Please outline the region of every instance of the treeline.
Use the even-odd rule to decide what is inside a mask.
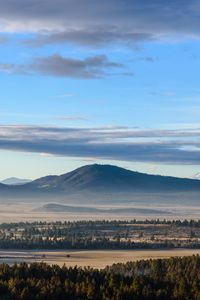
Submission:
[[[1,223],[0,225],[0,229],[9,229],[7,230],[13,229],[19,227],[25,228],[34,227],[38,227],[45,226],[50,227],[55,226],[55,227],[59,226],[76,227],[81,226],[81,227],[85,226],[89,227],[100,226],[105,226],[107,227],[108,225],[112,226],[131,225],[144,225],[168,225],[196,227],[200,227],[200,219],[198,220],[192,220],[194,219],[189,220],[187,219],[183,220],[177,219],[179,220],[170,220],[162,219],[164,220],[156,219],[152,219],[140,220],[135,219],[131,220],[100,220],[94,221],[90,220],[74,221],[62,221],[48,222],[44,221],[26,222],[21,222],[13,223],[15,222],[7,223]]]
[[[0,300],[7,300],[77,300],[200,300],[200,276],[199,272],[200,264],[200,257],[198,256],[183,258],[173,258],[165,260],[151,260],[132,263],[114,265],[103,270],[96,270],[88,268],[71,268],[54,266],[50,266],[45,264],[35,264],[28,265],[24,263],[19,265],[10,266],[6,265],[0,265]]]
[[[156,220],[150,220],[140,221],[136,220],[128,221],[88,221],[66,222],[34,222],[6,223],[0,224],[0,249],[87,249],[141,249],[186,248],[200,248],[200,221],[190,220],[177,220],[171,221],[158,219]]]
[[[191,243],[186,244],[186,243],[182,244],[181,242],[177,241],[176,242],[170,241],[164,241],[159,243],[157,242],[153,243],[141,242],[136,242],[128,240],[129,241],[112,240],[105,238],[101,238],[97,240],[93,240],[90,238],[83,238],[79,239],[79,238],[74,237],[72,238],[64,238],[61,240],[56,238],[52,239],[33,238],[27,239],[12,239],[6,238],[0,240],[0,249],[25,249],[29,250],[34,249],[74,249],[79,250],[77,249],[88,250],[112,250],[116,249],[120,250],[147,249],[161,249],[183,247],[184,248],[200,248],[200,244],[193,242],[192,246]]]

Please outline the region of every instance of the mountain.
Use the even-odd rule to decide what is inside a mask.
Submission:
[[[99,192],[117,192],[152,191],[156,192],[165,191],[185,191],[196,190],[200,191],[200,181],[198,180],[155,175],[151,175],[132,171],[115,166],[109,165],[101,165],[96,164],[84,166],[73,171],[59,176],[48,176],[33,181],[25,185],[27,187],[33,190],[37,190],[49,192],[54,192],[75,193],[84,191]]]
[[[6,200],[13,199],[32,201],[59,202],[71,204],[83,205],[93,203],[99,204],[104,203],[125,203],[126,201],[152,203],[168,202],[175,203],[179,200],[182,204],[192,203],[192,201],[199,202],[200,188],[200,180],[189,179],[146,174],[132,171],[115,166],[109,165],[101,165],[96,164],[92,165],[87,165],[65,174],[58,176],[46,176],[22,185],[10,185],[0,184],[0,199]]]
[[[26,179],[22,179],[14,177],[11,177],[6,179],[0,182],[7,185],[21,185],[31,182],[31,180]]]

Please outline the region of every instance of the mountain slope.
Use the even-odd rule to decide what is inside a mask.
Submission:
[[[200,192],[200,180],[186,179],[145,174],[131,171],[111,165],[96,165],[88,165],[77,169],[71,172],[58,176],[47,176],[23,185],[8,185],[0,184],[0,201],[6,201],[29,202],[33,203],[37,202],[44,203],[54,202],[71,205],[75,204],[81,206],[87,204],[95,204],[99,205],[106,204],[123,204],[132,202],[136,203],[155,204],[165,203],[174,205],[175,203],[188,204],[198,204]]]
[[[38,179],[23,186],[32,190],[37,190],[53,192],[54,191],[59,192],[72,193],[84,191],[101,192],[127,192],[142,191],[140,192],[151,191],[157,192],[166,191],[200,191],[200,180],[187,179],[155,175],[150,175],[131,171],[111,165],[88,165],[77,169],[69,173],[58,176],[49,176]]]

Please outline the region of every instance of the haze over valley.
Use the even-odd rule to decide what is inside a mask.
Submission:
[[[141,218],[155,218],[159,216],[161,218],[186,218],[187,215],[193,218],[197,218],[200,211],[200,201],[199,197],[200,185],[199,180],[153,175],[136,172],[110,165],[95,164],[84,166],[73,171],[59,176],[54,175],[43,177],[27,183],[14,185],[0,184],[0,191],[1,210],[0,219],[3,215],[6,221],[5,213],[10,213],[18,220],[22,219],[63,218],[78,219],[89,218],[92,213],[92,218],[125,219],[125,218],[132,219],[136,217]]]

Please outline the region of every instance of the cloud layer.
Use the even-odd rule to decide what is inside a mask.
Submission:
[[[39,45],[47,43],[62,43],[64,42],[77,43],[82,45],[99,46],[112,42],[130,44],[140,41],[164,38],[171,36],[178,36],[182,38],[194,37],[199,39],[200,33],[199,29],[200,23],[200,7],[199,0],[170,0],[166,1],[160,0],[100,0],[56,0],[28,0],[6,0],[8,1],[0,0],[0,17],[1,31],[20,32],[33,32],[43,34],[42,38],[37,36],[36,40],[29,42],[35,45]]]
[[[65,156],[88,158],[131,161],[148,162],[169,163],[200,164],[200,130],[144,130],[124,127],[80,128],[69,128],[25,126],[0,126],[0,149],[6,149],[14,151],[22,151],[42,153]]]

